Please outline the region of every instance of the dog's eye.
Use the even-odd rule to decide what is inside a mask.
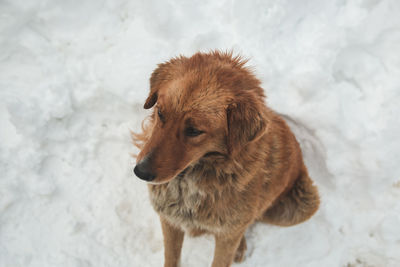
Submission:
[[[187,127],[185,130],[185,135],[189,137],[194,137],[199,135],[203,133],[204,133],[204,132],[192,127]]]
[[[162,113],[160,109],[159,108],[157,112],[159,117],[162,122],[165,122],[165,118]]]

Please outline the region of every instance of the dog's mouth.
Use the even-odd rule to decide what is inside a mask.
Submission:
[[[189,168],[188,166],[187,168],[186,168],[181,172],[177,175],[175,176],[178,178],[183,178],[184,176],[187,172]]]
[[[167,179],[169,180],[159,182],[155,181],[147,181],[148,184],[156,185],[160,185],[168,183],[172,180],[178,178],[178,179],[182,179],[188,171],[191,168],[189,167],[186,168],[182,171],[176,175],[175,175],[173,179]]]
[[[211,151],[213,152],[208,152],[205,154],[204,154],[202,158],[218,157],[226,157],[226,155],[220,152],[216,151]]]
[[[179,173],[176,175],[175,175],[173,179],[177,178],[180,179],[184,178],[185,175],[193,168],[198,164],[201,164],[201,161],[204,160],[208,160],[216,158],[225,158],[228,156],[227,155],[217,151],[206,152],[196,163],[191,164]],[[154,181],[148,181],[149,184],[158,185],[167,183],[171,180],[167,180],[167,181],[160,182]]]

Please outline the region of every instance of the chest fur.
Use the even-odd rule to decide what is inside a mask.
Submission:
[[[151,185],[149,189],[151,202],[155,210],[161,215],[175,225],[186,230],[200,229],[212,232],[220,231],[226,223],[228,219],[225,213],[218,211],[218,197],[216,197],[217,192],[207,192],[199,187],[194,179],[186,177],[182,178],[176,178],[167,184],[165,185]]]

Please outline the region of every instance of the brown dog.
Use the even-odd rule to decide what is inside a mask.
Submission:
[[[265,106],[263,90],[260,86],[260,81],[243,65],[247,62],[238,57],[232,57],[232,53],[217,52],[198,53],[189,58],[181,56],[159,65],[150,78],[150,93],[144,105],[145,110],[157,104],[149,122],[142,134],[133,134],[136,145],[141,149],[134,172],[140,178],[149,182],[149,191],[152,204],[160,217],[164,237],[165,267],[178,266],[185,231],[194,236],[205,233],[215,235],[216,244],[212,267],[229,267],[233,260],[239,262],[243,260],[246,247],[244,233],[247,227],[257,221],[283,226],[288,226],[300,223],[311,217],[318,210],[319,200],[317,188],[313,185],[303,161],[299,145],[285,122],[275,113]]]

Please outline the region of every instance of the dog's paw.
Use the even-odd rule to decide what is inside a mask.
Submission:
[[[245,237],[243,237],[237,250],[236,251],[234,259],[234,262],[240,262],[244,261],[245,257],[246,249],[247,251],[247,246],[246,242]]]
[[[243,251],[237,251],[235,255],[234,262],[239,263],[244,261],[245,257],[245,252]]]

